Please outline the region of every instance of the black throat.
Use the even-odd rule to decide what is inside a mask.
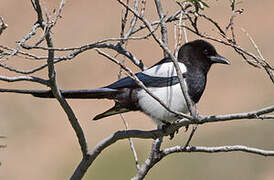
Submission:
[[[194,59],[196,58],[192,58],[191,61],[184,59],[183,63],[184,63],[187,69],[187,71],[184,75],[186,79],[186,81],[188,88],[188,92],[191,99],[194,103],[197,103],[200,99],[205,89],[207,80],[207,74],[211,66],[211,64],[206,61],[199,61]]]
[[[185,76],[188,89],[188,92],[191,99],[194,103],[198,103],[205,89],[207,78],[206,74],[203,72],[197,69],[193,69],[192,71],[191,69],[183,76]],[[192,72],[189,72],[190,71]]]

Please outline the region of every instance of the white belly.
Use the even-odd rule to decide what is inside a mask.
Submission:
[[[154,120],[155,120],[157,124],[161,124],[161,120],[162,121],[172,122],[176,120],[175,114],[171,113],[164,108],[161,104],[148,94],[147,94],[143,89],[139,91],[137,95],[139,104],[144,113],[148,115]],[[157,88],[149,88],[150,91],[156,96],[161,99],[163,103],[167,105],[171,110],[178,111],[183,113],[187,113],[188,112],[186,102],[181,90],[180,85],[179,83],[173,86],[172,86]]]

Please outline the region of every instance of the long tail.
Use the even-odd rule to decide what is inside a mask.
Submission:
[[[66,98],[77,99],[99,99],[103,98],[114,99],[115,97],[119,92],[119,90],[108,88],[99,88],[97,89],[76,90],[61,90],[61,94]],[[36,97],[43,98],[54,98],[54,96],[51,90],[28,90],[10,89],[0,89],[0,93],[3,92],[17,93],[24,94],[30,94]]]

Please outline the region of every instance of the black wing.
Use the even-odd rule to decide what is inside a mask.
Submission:
[[[167,77],[156,77],[147,75],[140,72],[141,73],[137,73],[136,75],[141,82],[147,87],[164,87],[173,85],[179,83],[178,77],[177,76]],[[128,88],[137,88],[139,87],[137,83],[133,79],[129,77],[125,77],[125,78],[119,80],[108,86],[105,87],[108,88],[115,89]]]

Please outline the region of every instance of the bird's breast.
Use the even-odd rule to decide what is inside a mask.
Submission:
[[[174,113],[171,113],[167,110],[156,100],[147,93],[142,89],[140,89],[137,93],[137,95],[138,103],[142,111],[149,116],[158,123],[162,121],[166,121],[171,122],[176,120],[177,119]],[[185,99],[181,90],[180,85],[179,83],[175,84],[176,85],[166,87],[156,88],[149,88],[150,92],[151,92],[156,96],[168,107],[172,110],[181,112],[183,113],[187,113],[187,107]]]

